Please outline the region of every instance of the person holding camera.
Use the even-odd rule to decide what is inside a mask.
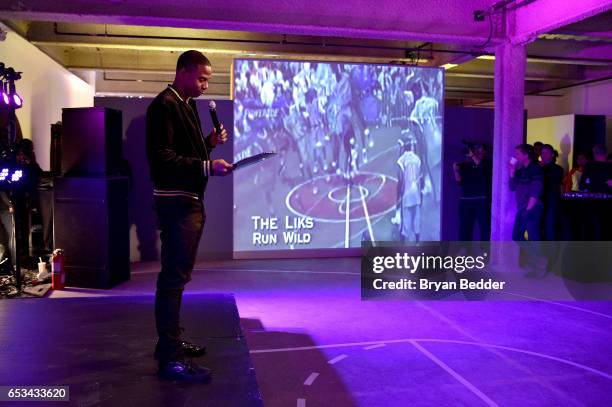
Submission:
[[[487,148],[481,144],[466,143],[467,147],[466,161],[454,164],[454,176],[460,187],[459,208],[459,241],[473,241],[473,232],[476,222],[479,228],[479,236],[481,241],[490,241],[490,220],[492,177],[492,165],[487,156]]]

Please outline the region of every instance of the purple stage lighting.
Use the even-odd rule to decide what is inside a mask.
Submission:
[[[12,103],[15,108],[19,108],[22,107],[23,103],[23,101],[21,97],[17,94],[16,93],[12,95]]]
[[[2,92],[2,99],[4,103],[4,104],[8,105],[10,102],[9,97],[6,92]]]
[[[13,182],[17,182],[18,181],[22,178],[23,172],[20,170],[18,170],[13,173],[11,178]]]
[[[16,183],[20,181],[24,176],[23,170],[19,169],[17,169],[3,168],[0,172],[0,183],[8,182],[11,183]]]

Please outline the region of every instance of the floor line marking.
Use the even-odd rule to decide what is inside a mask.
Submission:
[[[304,385],[307,386],[311,386],[316,379],[317,379],[320,374],[316,372],[312,372],[304,382]]]
[[[344,354],[342,354],[328,361],[327,363],[331,365],[335,364],[344,359],[348,357],[348,355]]]
[[[606,314],[595,311],[589,310],[584,308],[573,306],[562,303],[549,300],[542,299],[525,295],[508,292],[505,292],[505,294],[516,296],[533,300],[551,304],[567,308],[584,312],[604,317],[610,319],[612,319],[611,315]]]
[[[546,378],[539,377],[532,372],[532,370],[523,364],[515,360],[510,356],[497,349],[491,348],[485,348],[485,349],[498,357],[509,365],[522,371],[527,375],[531,377],[539,383],[543,387],[549,390],[561,398],[565,398],[568,402],[573,401],[575,405],[579,406],[582,405],[578,403],[558,388]],[[425,309],[436,318],[454,328],[455,330],[475,343],[481,343],[482,341],[477,337],[473,335],[454,321],[438,311],[430,307],[423,302],[419,302],[418,306]]]
[[[358,272],[340,272],[320,271],[298,270],[277,270],[255,269],[218,269],[198,268],[194,268],[193,271],[200,271],[221,272],[225,271],[232,272],[258,272],[281,273],[292,273],[315,274],[330,274],[353,275],[362,275]],[[159,271],[155,271],[156,274]]]
[[[612,375],[596,369],[571,361],[553,356],[537,352],[507,346],[475,342],[457,340],[445,339],[417,338],[408,338],[404,339],[386,340],[335,344],[301,347],[251,350],[250,354],[257,354],[296,351],[314,350],[347,347],[364,346],[378,344],[392,344],[411,343],[415,341],[420,342],[447,343],[476,346],[499,349],[525,354],[551,360],[585,370],[610,380],[612,380]]]
[[[375,345],[367,346],[362,349],[366,350],[369,350],[378,348],[387,346],[385,345],[387,344],[377,344]]]
[[[466,379],[437,357],[415,341],[414,340],[409,342],[418,350],[436,364],[444,370],[450,375],[462,384],[473,393],[477,396],[489,406],[496,407],[500,406],[496,403]]]

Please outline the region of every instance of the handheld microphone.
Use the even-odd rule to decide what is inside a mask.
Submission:
[[[212,121],[215,128],[216,133],[219,134],[221,133],[221,125],[218,118],[216,110],[216,105],[215,101],[211,100],[209,103],[209,109]]]

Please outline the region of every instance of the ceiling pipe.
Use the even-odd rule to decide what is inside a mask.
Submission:
[[[69,32],[59,30],[57,21],[54,24],[54,33],[59,36],[76,36],[113,38],[146,39],[171,40],[234,43],[254,44],[267,45],[294,45],[318,47],[334,47],[341,48],[381,50],[402,51],[407,54],[425,51],[432,54],[447,54],[468,55],[474,57],[487,55],[494,56],[494,54],[473,50],[464,50],[444,49],[434,48],[432,43],[425,43],[415,47],[405,47],[385,45],[345,44],[330,43],[323,41],[319,43],[300,41],[286,41],[286,34],[280,41],[264,40],[214,38],[174,37],[146,35],[120,34],[95,34],[80,32]],[[572,62],[612,63],[612,59],[580,58],[539,55],[526,55],[530,59],[551,59]],[[432,47],[423,50],[424,47],[428,45]]]
[[[61,31],[58,27],[58,23],[54,22],[54,34],[61,36],[75,36],[98,37],[115,38],[138,39],[176,40],[185,41],[218,42],[227,43],[238,43],[268,45],[297,45],[319,47],[327,47],[350,48],[363,49],[388,50],[410,52],[421,52],[425,46],[433,46],[431,42],[426,42],[416,47],[408,47],[379,45],[347,44],[330,43],[325,41],[318,42],[294,41],[288,41],[285,34],[280,41],[268,40],[236,39],[204,37],[192,37],[174,36],[170,37],[166,36],[144,35],[125,34],[93,33],[66,31]],[[445,49],[435,49],[432,47],[425,50],[426,52],[449,53],[477,56],[484,53],[480,51],[468,51]]]
[[[589,84],[597,83],[609,80],[612,80],[612,75],[604,77],[593,79],[585,81],[578,82],[568,85],[560,86],[543,90],[531,91],[525,93],[525,96],[555,97],[562,97],[565,95],[546,95],[542,93],[544,93],[566,89]],[[494,100],[484,100],[474,104],[471,106],[478,106],[484,104],[492,103]]]
[[[571,84],[557,87],[549,88],[549,89],[527,92],[526,95],[530,95],[543,96],[542,93],[544,93],[561,90],[575,87],[585,85],[602,82],[609,80],[612,80],[612,75],[579,82]]]

